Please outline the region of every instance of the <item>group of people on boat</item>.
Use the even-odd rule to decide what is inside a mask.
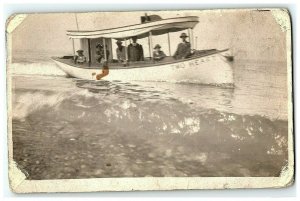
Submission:
[[[135,36],[133,37],[132,38],[132,43],[127,47],[123,46],[121,40],[118,40],[116,43],[118,47],[116,49],[116,53],[118,61],[119,62],[121,63],[126,62],[126,51],[128,56],[128,61],[133,62],[140,61],[144,61],[144,53],[143,48],[141,44],[137,43],[137,37]],[[126,48],[128,49],[125,49]]]
[[[122,45],[122,41],[118,40],[116,43],[118,46],[116,50],[117,58],[119,62],[125,62],[126,60],[126,51],[128,55],[128,60],[131,62],[140,61],[144,61],[144,57],[143,48],[141,44],[137,43],[137,37],[132,37],[132,43],[128,46],[127,51],[125,49],[126,47]],[[190,43],[186,40],[188,37],[186,33],[183,33],[179,36],[182,40],[182,42],[178,44],[177,50],[176,51],[174,55],[173,54],[174,59],[183,59],[188,58],[191,54],[191,47]],[[161,50],[161,46],[157,43],[154,47],[153,56],[153,60],[158,61],[163,60],[166,56],[166,54]]]
[[[119,63],[126,63],[128,58],[128,62],[133,62],[144,61],[144,55],[143,46],[137,42],[137,37],[135,36],[133,37],[132,38],[132,43],[126,47],[124,46],[122,41],[121,40],[117,40],[116,45],[117,43],[116,53],[117,59]],[[182,40],[182,42],[178,44],[177,48],[173,56],[173,58],[177,60],[180,59],[184,59],[190,57],[192,53],[191,52],[191,44],[187,40],[188,37],[186,33],[183,33],[179,36]],[[106,48],[101,44],[97,44],[96,47],[96,54],[97,56],[96,61],[99,63],[103,63],[104,59],[108,60],[110,53],[107,47],[107,45],[105,45]],[[155,61],[159,61],[163,60],[166,56],[166,54],[161,50],[161,46],[157,43],[154,47],[153,56],[153,60]],[[75,59],[75,63],[83,63],[87,61],[87,60],[83,53],[83,50],[78,50],[77,53],[78,54]],[[107,49],[105,53],[103,49]],[[127,53],[127,57],[126,59],[126,55]]]
[[[180,36],[180,37],[182,40],[182,42],[178,44],[176,51],[173,56],[173,58],[177,60],[178,59],[183,59],[187,58],[191,56],[191,43],[186,40],[188,37],[186,33],[182,33]],[[161,46],[158,44],[154,47],[153,58],[155,61],[159,61],[166,57],[165,53],[162,51],[161,50]]]

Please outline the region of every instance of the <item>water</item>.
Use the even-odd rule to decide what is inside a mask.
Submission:
[[[98,82],[67,78],[51,62],[27,63],[15,63],[12,67],[12,89],[14,158],[17,162],[20,169],[27,174],[29,179],[44,179],[110,177],[179,176],[279,176],[282,168],[287,164],[287,137],[288,133],[287,112],[287,76],[286,63],[253,61],[234,61],[235,88],[228,88],[182,83],[156,82],[142,82],[102,81]]]

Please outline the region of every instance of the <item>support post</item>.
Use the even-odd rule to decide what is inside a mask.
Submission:
[[[73,55],[76,55],[75,48],[74,39],[72,37],[72,45],[73,51]]]
[[[126,61],[125,62],[129,61],[128,60],[128,56],[127,47],[127,39],[126,38],[124,39],[125,45],[125,55]]]
[[[188,29],[189,41],[191,45],[191,49],[195,48],[194,47],[193,42],[193,38],[192,29],[190,28]]]
[[[191,30],[191,38],[192,44],[191,45],[191,49],[195,49],[195,43],[194,39],[193,28]]]
[[[110,50],[111,50],[110,52],[111,54],[110,53],[111,57],[112,61],[114,57],[113,44],[113,40],[111,37],[110,42],[111,46]]]
[[[170,33],[168,31],[168,44],[169,52],[169,56],[171,56],[171,51],[170,38]]]
[[[88,39],[88,56],[89,62],[88,63],[90,68],[91,64],[91,41],[90,40],[92,39]]]
[[[153,57],[153,54],[152,56],[153,52],[153,48],[152,37],[152,33],[150,30],[149,35],[149,51],[150,59],[154,58]]]
[[[189,37],[188,38],[191,45],[192,47],[191,39],[191,35],[190,30],[192,29],[188,28],[188,35]]]
[[[149,54],[150,60],[151,58],[151,53],[150,40],[150,34],[148,37],[148,42]]]
[[[107,61],[106,47],[106,43],[105,38],[103,38],[103,42],[104,54],[104,60]]]

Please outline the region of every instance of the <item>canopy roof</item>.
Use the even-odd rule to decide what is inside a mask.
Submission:
[[[189,17],[184,17],[172,18],[155,21],[146,22],[146,23],[132,25],[108,29],[89,31],[67,31],[67,35],[71,38],[77,39],[86,38],[108,38],[119,39],[121,40],[135,36],[139,38],[143,38],[148,36],[150,31],[152,32],[152,35],[160,35],[165,34],[169,32],[175,32],[183,30],[190,28],[194,28],[199,21],[197,16],[187,16]]]

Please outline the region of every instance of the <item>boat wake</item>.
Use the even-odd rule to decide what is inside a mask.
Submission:
[[[196,80],[163,80],[165,81],[159,80],[153,80],[149,81],[138,81],[139,83],[146,82],[144,83],[151,82],[159,82],[164,83],[162,82],[178,84],[189,85],[197,85],[208,86],[224,88],[230,88],[230,89],[235,87],[234,83],[219,83],[221,84],[214,83],[204,83],[200,81]]]
[[[241,115],[218,111],[214,109],[200,109],[176,99],[162,99],[155,94],[155,90],[150,93],[146,93],[147,97],[140,96],[144,93],[137,89],[130,92],[108,82],[104,82],[105,87],[101,86],[90,89],[86,88],[89,83],[80,83],[81,89],[66,92],[26,90],[17,91],[13,108],[13,128],[14,136],[24,136],[38,139],[32,147],[41,146],[41,139],[47,140],[46,144],[54,150],[63,142],[68,148],[67,153],[76,148],[75,141],[80,147],[85,146],[90,148],[102,146],[107,146],[100,150],[111,150],[116,146],[123,145],[130,137],[129,147],[138,148],[131,153],[138,153],[143,152],[146,158],[150,152],[149,157],[159,164],[161,159],[172,161],[171,166],[180,167],[185,160],[187,164],[192,163],[185,174],[189,175],[198,174],[202,176],[213,176],[216,170],[221,171],[224,176],[247,176],[251,175],[262,176],[279,175],[283,164],[287,163],[287,122],[279,120],[274,121],[260,116]],[[246,157],[252,158],[251,163],[241,159]],[[137,176],[145,176],[144,169]],[[278,161],[271,166],[269,160]],[[125,159],[132,163],[132,156]],[[117,171],[113,176],[120,176]],[[229,160],[231,165],[225,167]],[[118,153],[125,150],[121,147]],[[157,173],[159,177],[165,173]],[[200,174],[198,166],[202,168]],[[167,151],[166,144],[170,147]],[[104,177],[112,175],[100,175]],[[255,166],[249,164],[260,164]],[[256,148],[252,149],[255,143]],[[185,176],[183,173],[178,176]],[[93,145],[95,142],[100,144]]]
[[[49,61],[50,62],[36,62],[32,63],[28,62],[20,63],[13,63],[9,65],[8,69],[8,73],[14,75],[35,75],[54,76],[66,76],[66,74],[57,67],[54,63]]]

